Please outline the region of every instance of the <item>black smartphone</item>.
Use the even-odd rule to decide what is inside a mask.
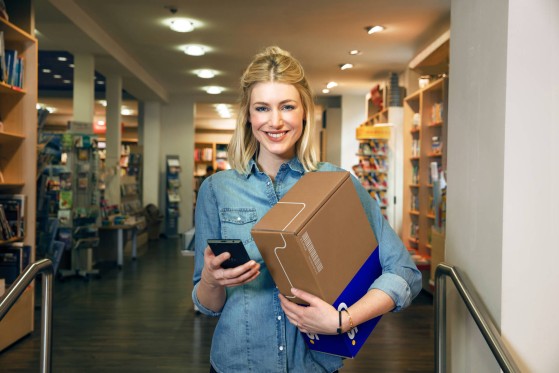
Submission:
[[[250,258],[241,240],[239,239],[208,239],[207,242],[214,254],[217,256],[224,252],[230,252],[231,257],[222,263],[221,266],[224,268],[233,268],[248,262]]]

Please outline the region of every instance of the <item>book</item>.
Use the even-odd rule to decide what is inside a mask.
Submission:
[[[60,209],[57,214],[58,220],[61,227],[70,227],[72,224],[71,214],[71,210],[68,209],[64,210]]]
[[[31,257],[31,246],[20,244],[14,244],[0,248],[0,278],[6,278],[6,284],[10,284],[14,282],[17,277],[23,272],[30,263]]]
[[[14,233],[16,237],[24,237],[25,233],[25,223],[24,225],[25,218],[26,200],[26,196],[22,194],[14,194],[10,195],[6,194],[7,195],[0,195],[0,204],[3,205],[5,216],[9,226]]]
[[[70,209],[72,208],[73,200],[73,196],[72,191],[66,190],[62,190],[60,191],[59,202],[59,207],[61,210]]]
[[[5,48],[4,35],[3,31],[0,31],[0,81],[6,81],[7,79],[7,69],[5,57]],[[0,8],[1,10],[1,6],[0,4]]]

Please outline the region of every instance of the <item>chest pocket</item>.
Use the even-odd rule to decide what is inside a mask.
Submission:
[[[223,239],[241,239],[245,244],[253,240],[250,231],[251,229],[257,221],[257,216],[256,209],[252,208],[239,208],[235,209],[231,208],[224,208],[220,210],[221,231]]]

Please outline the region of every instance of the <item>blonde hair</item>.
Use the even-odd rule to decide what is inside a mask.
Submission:
[[[316,170],[318,161],[314,138],[315,136],[314,105],[311,90],[309,86],[302,65],[290,53],[275,46],[266,48],[263,52],[256,55],[245,71],[241,78],[241,85],[240,108],[235,129],[228,148],[229,161],[232,168],[243,174],[250,172],[248,168],[250,160],[257,153],[259,145],[253,134],[249,120],[249,108],[252,89],[259,82],[279,82],[293,85],[299,93],[304,111],[303,132],[296,145],[296,155],[306,171]]]

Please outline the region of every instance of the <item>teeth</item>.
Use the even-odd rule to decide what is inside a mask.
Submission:
[[[275,138],[279,138],[285,135],[285,132],[281,132],[283,133],[268,133],[269,136]]]

